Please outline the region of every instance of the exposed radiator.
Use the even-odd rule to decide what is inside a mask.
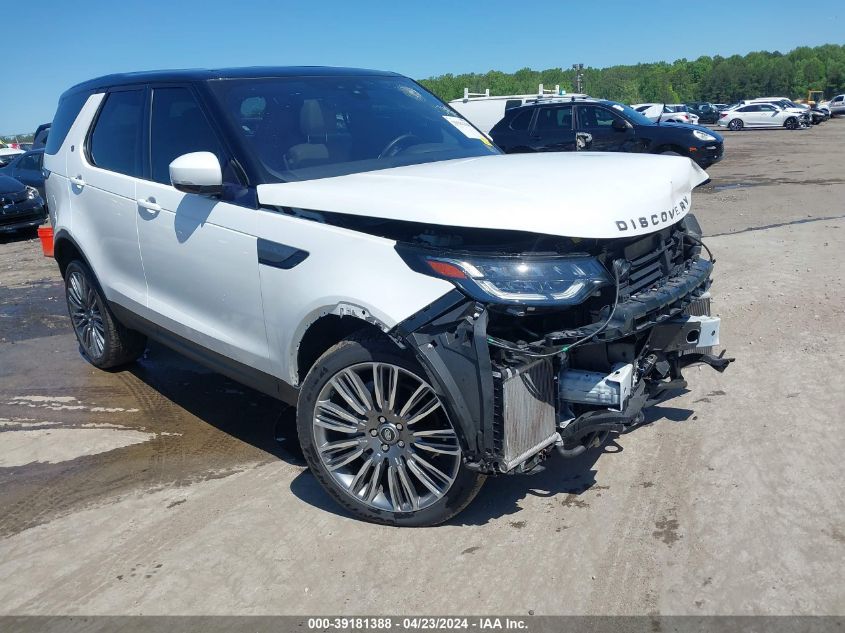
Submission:
[[[497,448],[502,456],[501,470],[506,472],[523,462],[556,440],[554,379],[551,360],[541,359],[517,368],[503,368],[494,374],[495,404],[494,419]]]

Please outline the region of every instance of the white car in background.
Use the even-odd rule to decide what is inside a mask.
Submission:
[[[9,147],[4,144],[0,143],[0,167],[3,167],[7,165],[17,156],[26,152],[24,150],[10,147]]]
[[[834,97],[828,102],[824,105],[829,109],[831,116],[841,115],[845,115],[845,94],[841,94]]]
[[[653,121],[658,122],[673,122],[697,124],[699,119],[697,115],[689,112],[684,104],[645,103],[643,104],[633,104],[631,107]]]
[[[771,103],[747,103],[721,113],[718,125],[737,132],[745,128],[759,128],[782,127],[789,129],[795,129],[801,126],[801,116]]]

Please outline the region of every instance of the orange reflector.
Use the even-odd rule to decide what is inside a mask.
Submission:
[[[698,149],[694,147],[690,147],[689,150],[691,152],[696,152],[697,150]]]
[[[459,278],[461,279],[466,278],[466,274],[458,267],[450,263],[439,261],[427,260],[428,265],[438,274],[448,278]]]

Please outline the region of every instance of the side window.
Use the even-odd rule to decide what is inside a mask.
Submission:
[[[31,154],[23,156],[18,164],[18,168],[22,170],[26,170],[37,171],[41,169],[41,153],[37,154]]]
[[[508,99],[505,104],[505,111],[518,107],[524,104],[521,99]]]
[[[572,105],[557,107],[544,107],[539,110],[535,130],[542,132],[559,132],[571,130],[573,118],[572,113]]]
[[[586,128],[599,129],[609,129],[612,125],[614,120],[619,119],[625,121],[621,117],[606,109],[598,107],[581,107],[580,111],[581,125]]]
[[[53,155],[57,154],[75,120],[88,98],[88,93],[78,93],[62,98],[60,101],[50,129],[51,133],[46,138],[46,143],[45,150],[47,154]]]
[[[90,138],[89,149],[90,158],[93,164],[101,168],[131,176],[141,176],[142,172],[140,144],[143,119],[145,90],[133,90],[113,92],[108,95],[97,119]],[[50,140],[55,135],[51,133]]]
[[[527,131],[533,115],[533,109],[528,109],[516,115],[510,122],[510,129],[516,131]]]
[[[214,153],[225,167],[224,153],[218,140],[198,104],[189,90],[185,88],[156,88],[153,92],[150,140],[151,164],[151,180],[164,184],[170,184],[169,165],[177,157],[190,152],[207,151]]]

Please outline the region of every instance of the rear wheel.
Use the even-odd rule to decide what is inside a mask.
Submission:
[[[786,129],[793,130],[797,128],[798,126],[798,122],[796,118],[792,117],[790,117],[784,122],[784,126]]]
[[[74,260],[67,266],[65,274],[66,299],[73,328],[83,354],[91,364],[102,369],[112,368],[134,361],[142,354],[146,346],[146,339],[142,334],[127,328],[117,321],[111,312],[89,268],[82,261]]]
[[[741,119],[732,119],[728,124],[729,129],[733,131],[739,131],[743,129],[744,124]]]
[[[439,524],[457,514],[475,497],[484,481],[484,476],[464,467],[459,441],[441,401],[416,363],[403,355],[395,345],[376,336],[355,336],[330,348],[310,370],[301,388],[297,416],[298,432],[304,455],[312,472],[324,488],[334,499],[357,517],[373,522],[401,526],[422,526]]]

